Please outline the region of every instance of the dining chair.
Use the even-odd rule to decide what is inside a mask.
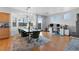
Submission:
[[[21,33],[21,29],[18,29],[19,35]]]
[[[33,31],[32,35],[30,36],[35,39],[36,39],[37,42],[39,37],[40,31]]]
[[[26,32],[23,30],[21,30],[21,35],[22,37],[26,37],[29,36],[28,32]]]

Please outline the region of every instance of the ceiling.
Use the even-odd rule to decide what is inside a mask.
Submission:
[[[45,16],[54,14],[58,13],[65,12],[69,11],[73,9],[76,9],[78,7],[2,7],[4,8],[0,7],[0,10],[4,10],[8,12],[19,13],[23,14],[21,13],[26,14],[28,10],[29,13],[40,15],[47,15]]]
[[[65,12],[69,11],[73,9],[76,9],[76,7],[27,7],[28,8],[22,7],[17,7],[19,8],[15,7],[13,8],[16,9],[20,11],[27,12],[25,11],[29,8],[29,12],[34,14],[43,15],[50,15],[58,13]]]

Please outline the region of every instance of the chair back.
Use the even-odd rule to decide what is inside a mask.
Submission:
[[[21,30],[21,36],[24,37],[29,36],[28,32],[26,32],[23,30]]]
[[[33,31],[32,38],[39,38],[40,31]]]
[[[21,29],[18,29],[18,32],[21,33]]]

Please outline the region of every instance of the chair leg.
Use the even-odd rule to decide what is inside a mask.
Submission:
[[[38,42],[39,38],[37,38],[36,42]]]

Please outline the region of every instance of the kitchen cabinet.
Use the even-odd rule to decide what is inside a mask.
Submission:
[[[10,27],[9,21],[10,23],[10,14],[9,13],[1,12],[0,13],[0,39],[9,38],[10,36],[10,28],[9,25]]]

